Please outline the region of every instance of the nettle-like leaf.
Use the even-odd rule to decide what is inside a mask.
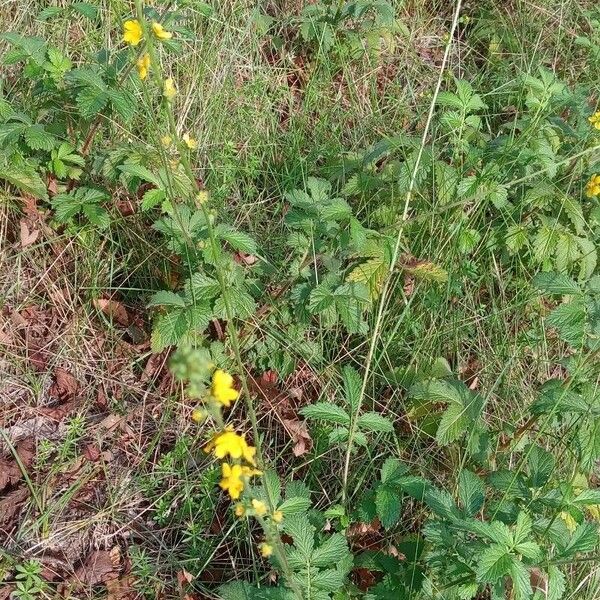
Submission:
[[[470,390],[462,382],[454,381],[433,379],[418,383],[411,388],[410,393],[411,397],[420,400],[446,403],[447,407],[441,417],[436,436],[437,441],[442,445],[446,445],[459,439],[478,421],[485,402],[481,396]]]
[[[57,220],[61,222],[67,222],[77,215],[85,215],[89,221],[100,228],[105,228],[109,226],[110,222],[110,217],[108,212],[100,203],[107,201],[110,197],[107,191],[102,189],[86,187],[83,186],[71,192],[56,195],[52,200],[52,204]]]
[[[15,153],[10,156],[6,162],[0,162],[0,180],[4,180],[22,191],[30,194],[37,198],[48,200],[48,194],[47,187],[34,166],[25,159],[22,155]]]

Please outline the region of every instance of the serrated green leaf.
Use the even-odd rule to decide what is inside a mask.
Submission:
[[[581,288],[573,279],[563,273],[549,272],[541,272],[536,275],[533,280],[533,285],[543,292],[550,294],[573,295],[577,295],[581,294]]]
[[[50,151],[56,143],[56,139],[53,135],[46,131],[42,125],[38,124],[34,124],[24,130],[24,140],[29,147],[34,150],[41,150]]]
[[[391,487],[384,484],[377,486],[375,501],[377,511],[377,515],[385,529],[389,529],[397,523],[400,517],[401,509],[401,501],[399,492]]]
[[[542,487],[547,483],[554,472],[555,466],[555,460],[553,455],[539,446],[535,445],[531,445],[526,448],[526,453],[529,472],[529,486],[533,488],[538,488]]]
[[[530,600],[533,594],[533,592],[530,581],[530,575],[528,570],[520,561],[513,559],[510,569],[510,574],[513,584],[514,600]]]
[[[160,306],[172,306],[185,307],[186,305],[185,300],[180,295],[168,290],[163,290],[155,293],[150,299],[147,306],[149,307]]]
[[[296,496],[285,499],[279,506],[277,510],[281,510],[286,517],[290,515],[306,512],[311,506],[311,502],[309,498]]]
[[[374,412],[367,412],[360,415],[357,420],[358,427],[364,431],[369,432],[384,432],[389,433],[394,431],[393,424],[389,419],[378,413]]]
[[[495,584],[501,578],[508,574],[512,566],[513,562],[512,558],[505,547],[497,544],[493,544],[481,553],[476,570],[476,574],[478,582]]]
[[[0,179],[4,179],[17,188],[38,198],[48,201],[48,194],[46,185],[36,170],[24,161],[17,163],[12,163],[8,168],[0,168]]]
[[[597,525],[595,523],[585,522],[578,526],[571,536],[566,546],[559,554],[560,558],[574,557],[576,554],[581,553],[589,552],[595,549],[599,542]]]
[[[566,580],[565,576],[556,565],[550,565],[548,568],[548,577],[547,598],[544,600],[561,600],[566,589]]]
[[[356,370],[350,366],[344,366],[342,369],[342,376],[344,387],[345,398],[353,413],[357,410],[360,400],[360,394],[362,387],[362,379]]]
[[[142,211],[147,211],[162,203],[166,199],[166,195],[164,190],[155,188],[145,192],[142,198],[141,207]]]
[[[257,254],[258,251],[255,240],[249,235],[234,228],[228,225],[221,224],[216,227],[216,236],[231,245],[235,250],[249,254]]]
[[[304,562],[309,562],[313,552],[315,527],[311,525],[307,517],[302,514],[294,514],[283,520],[282,529],[292,538],[295,549]]]
[[[336,405],[326,402],[319,402],[302,407],[299,412],[306,418],[311,418],[344,425],[349,425],[350,421],[350,417],[344,409]]]
[[[440,445],[447,445],[459,439],[467,429],[469,424],[466,408],[461,404],[452,401],[448,406],[442,415],[436,434],[436,439]]]
[[[474,473],[466,469],[462,469],[459,475],[458,482],[458,491],[459,499],[465,513],[469,516],[473,516],[482,508],[485,497],[485,488],[482,480]]]
[[[311,564],[316,567],[328,567],[337,563],[343,559],[349,552],[348,544],[344,535],[340,533],[335,533],[329,537],[318,547],[313,551],[311,559]]]
[[[399,482],[400,478],[405,475],[408,469],[405,464],[394,458],[387,458],[384,462],[381,468],[380,477],[382,483],[393,484]]]

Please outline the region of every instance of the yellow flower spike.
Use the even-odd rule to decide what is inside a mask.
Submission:
[[[150,57],[148,53],[144,53],[137,61],[136,64],[140,78],[143,80],[147,77],[150,66]]]
[[[123,25],[123,41],[128,44],[132,46],[137,46],[143,38],[143,33],[142,28],[138,20],[126,20]]]
[[[282,511],[278,510],[276,510],[272,515],[272,519],[275,523],[280,524],[283,520],[284,516]]]
[[[244,488],[244,482],[242,478],[243,475],[241,466],[236,464],[232,465],[226,463],[221,464],[222,470],[222,478],[219,485],[224,491],[228,492],[232,500],[237,500],[240,496]]]
[[[161,137],[161,144],[164,146],[162,147],[168,148],[171,146],[172,142],[172,137],[169,135],[165,135]]]
[[[183,142],[185,143],[188,148],[192,150],[196,149],[198,145],[196,139],[192,137],[187,133],[185,133],[182,137]]]
[[[263,557],[266,558],[270,557],[273,553],[273,547],[267,543],[262,543],[258,545],[260,552]]]
[[[238,459],[242,458],[255,467],[255,458],[256,449],[248,445],[243,437],[234,432],[231,428],[228,428],[221,433],[216,435],[204,448],[205,452],[211,452],[213,449],[215,457],[222,459],[229,455],[233,459]]]
[[[172,101],[177,94],[177,91],[174,82],[172,78],[169,78],[164,81],[163,95],[168,99],[166,100]]]
[[[239,392],[233,388],[233,376],[218,368],[213,374],[211,390],[212,395],[218,402],[224,406],[229,407],[232,401],[236,400],[239,396]]]
[[[600,130],[600,111],[598,111],[589,117],[588,116],[588,120],[592,125],[592,126],[599,130]]]
[[[155,21],[152,24],[152,29],[155,36],[160,40],[167,40],[173,38],[173,33],[165,30],[161,24]]]
[[[193,421],[197,423],[201,423],[205,420],[207,416],[207,412],[202,409],[198,408],[193,410],[191,417]]]
[[[266,504],[262,501],[256,499],[252,499],[252,506],[257,516],[263,516],[267,513],[267,508]]]
[[[235,507],[234,512],[236,516],[241,518],[245,515],[246,511],[245,506],[240,503],[239,503],[235,505]]]

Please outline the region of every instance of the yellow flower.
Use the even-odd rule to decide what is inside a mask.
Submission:
[[[600,111],[599,111],[597,112],[596,112],[588,118],[589,121],[592,125],[594,127],[599,130],[600,130]]]
[[[233,388],[233,376],[218,368],[213,374],[211,391],[212,395],[218,402],[227,407],[229,407],[232,401],[236,400],[239,396],[239,392]]]
[[[199,207],[200,206],[205,203],[208,199],[208,192],[204,190],[201,190],[197,193],[196,198],[196,203]]]
[[[591,198],[600,195],[600,175],[594,173],[586,185],[585,192],[587,197]]]
[[[244,482],[242,479],[243,474],[241,466],[236,464],[230,465],[227,463],[222,463],[222,478],[219,485],[223,490],[228,492],[232,500],[237,500],[240,496],[244,488]]]
[[[243,504],[239,503],[235,505],[234,513],[235,512],[236,517],[243,517],[245,514],[246,510]]]
[[[267,513],[267,508],[266,504],[262,501],[256,499],[252,499],[252,506],[258,516],[263,516]]]
[[[266,543],[261,543],[260,545],[259,543],[259,548],[260,552],[263,557],[267,558],[272,555],[273,551],[273,547],[270,545]]]
[[[162,25],[155,21],[152,24],[152,29],[154,34],[158,39],[163,40],[167,40],[172,38],[173,34],[164,29]]]
[[[197,143],[196,139],[192,137],[187,133],[185,133],[182,137],[182,139],[188,148],[193,150],[197,148]]]
[[[203,422],[206,419],[207,415],[206,411],[198,408],[193,410],[191,417],[194,422],[199,423]]]
[[[165,148],[169,148],[171,146],[172,142],[172,137],[169,135],[165,135],[161,137],[161,143]]]
[[[176,96],[177,92],[174,82],[172,78],[169,78],[164,81],[163,95],[170,101]]]
[[[129,20],[124,22],[123,40],[124,42],[133,46],[137,46],[142,39],[143,35],[142,28],[140,24],[137,20]]]
[[[136,65],[139,73],[140,79],[144,80],[147,77],[150,66],[150,57],[148,53],[144,53],[137,61]]]
[[[274,511],[274,512],[272,516],[272,520],[276,523],[278,523],[278,524],[282,522],[284,517],[283,512],[279,510]]]
[[[216,435],[204,448],[205,452],[209,452],[213,450],[216,457],[221,459],[229,456],[234,459],[238,459],[242,458],[252,465],[255,466],[255,457],[256,449],[248,445],[243,437],[235,433],[231,428],[228,428],[221,433]]]

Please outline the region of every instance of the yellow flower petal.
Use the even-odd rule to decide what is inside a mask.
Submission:
[[[126,20],[123,26],[123,41],[128,44],[133,46],[137,46],[142,39],[143,35],[142,28],[140,24],[137,20]]]
[[[185,133],[182,137],[182,139],[188,148],[193,150],[197,148],[197,143],[196,139],[192,137],[187,133]]]
[[[256,499],[252,499],[252,506],[258,516],[263,516],[267,513],[267,508],[266,504],[262,501]]]
[[[174,82],[172,78],[169,78],[164,81],[163,95],[170,101],[177,95],[177,91]]]
[[[158,39],[163,40],[167,40],[173,38],[173,33],[165,30],[161,24],[155,21],[152,24],[152,29],[154,34]]]
[[[136,64],[140,78],[143,80],[147,77],[150,66],[150,57],[148,53],[144,53],[137,61]]]
[[[215,400],[224,406],[229,407],[232,401],[236,400],[239,396],[239,392],[233,387],[233,377],[228,373],[220,369],[218,369],[214,372],[212,380],[211,393]]]
[[[227,463],[222,463],[222,478],[219,485],[223,490],[228,492],[230,496],[233,500],[237,500],[240,496],[244,488],[244,483],[242,479],[242,467],[239,465],[230,465]]]
[[[283,512],[279,510],[276,511],[275,510],[272,516],[272,520],[276,523],[278,523],[278,524],[282,522],[284,517]]]
[[[273,551],[273,547],[270,545],[266,543],[262,543],[260,544],[259,545],[259,550],[262,556],[266,558],[270,557],[272,555]]]

